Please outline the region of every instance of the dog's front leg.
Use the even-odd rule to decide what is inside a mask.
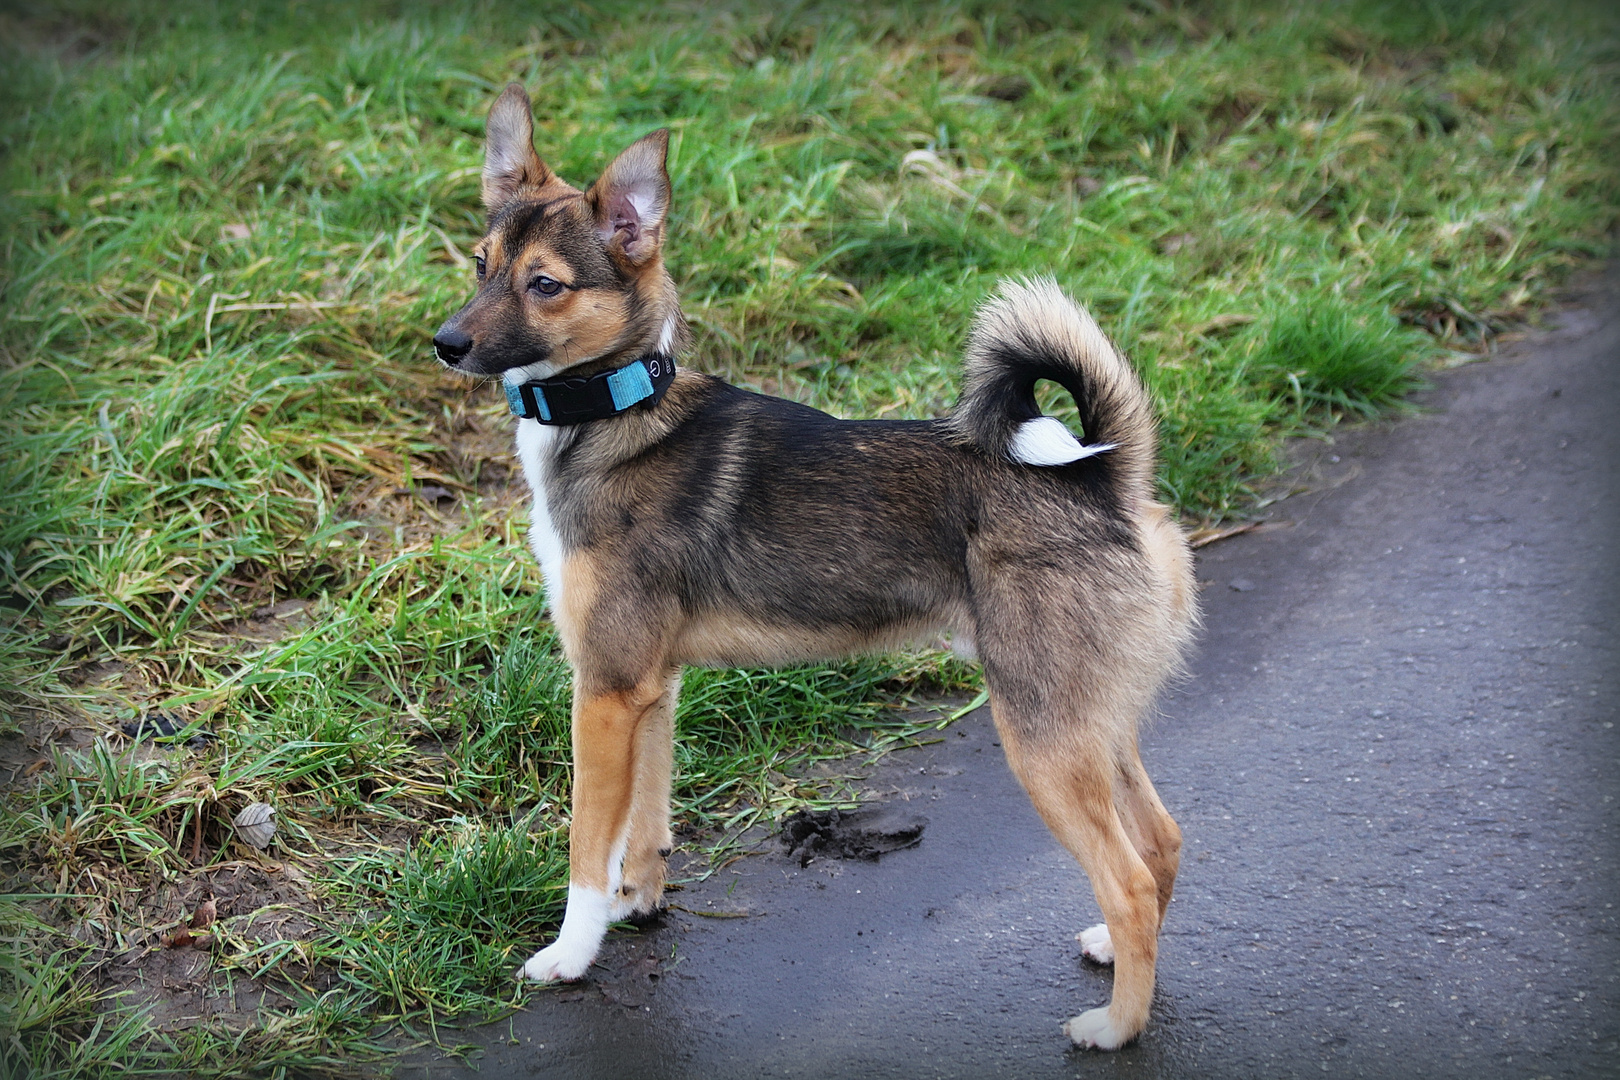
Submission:
[[[609,917],[634,919],[655,916],[663,907],[663,889],[667,855],[671,854],[670,803],[673,767],[674,714],[681,681],[678,668],[669,674],[665,691],[644,716],[636,735],[635,780],[621,883]]]
[[[591,693],[586,679],[576,678],[572,734],[574,761],[573,814],[570,829],[570,884],[564,920],[557,940],[528,959],[519,975],[540,982],[580,979],[593,962],[610,920],[614,898],[620,888],[635,785],[637,733],[666,692],[662,676],[652,676],[630,689]]]

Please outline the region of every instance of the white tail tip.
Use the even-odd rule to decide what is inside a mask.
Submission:
[[[1008,449],[1009,454],[1014,460],[1028,465],[1043,466],[1063,465],[1114,449],[1114,444],[1083,445],[1056,417],[1042,416],[1022,423],[1015,432]]]

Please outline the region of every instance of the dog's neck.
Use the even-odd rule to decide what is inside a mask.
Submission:
[[[654,351],[624,364],[603,369],[593,364],[594,372],[576,374],[577,369],[549,378],[515,383],[505,382],[504,387],[510,410],[515,416],[554,426],[576,425],[611,418],[644,404],[655,405],[673,380],[676,366],[673,356],[661,351]]]

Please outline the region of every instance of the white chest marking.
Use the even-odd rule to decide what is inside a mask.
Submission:
[[[519,422],[516,441],[518,454],[528,484],[533,495],[533,504],[529,534],[530,545],[541,567],[551,608],[556,611],[562,600],[564,549],[550,512],[547,493],[547,482],[550,475],[553,449],[558,432],[558,428],[540,424],[537,420],[525,419]]]
[[[1112,444],[1082,445],[1056,417],[1042,416],[1022,423],[1014,434],[1009,446],[1009,454],[1015,460],[1028,465],[1047,466],[1067,464],[1114,448]]]

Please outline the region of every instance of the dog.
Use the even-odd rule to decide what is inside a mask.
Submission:
[[[977,652],[1006,759],[1047,825],[1086,871],[1106,921],[1079,934],[1085,955],[1116,967],[1112,1001],[1063,1023],[1074,1044],[1112,1050],[1138,1037],[1149,1015],[1159,931],[1178,870],[1181,834],[1151,785],[1137,751],[1137,722],[1181,661],[1197,618],[1191,554],[1178,526],[1154,494],[1155,423],[1143,385],[1089,316],[1050,281],[1003,283],[972,324],[960,402],[941,420],[842,421],[801,404],[745,391],[676,363],[690,339],[662,253],[671,202],[666,130],[633,142],[583,191],[563,181],[535,154],[529,96],[514,82],[489,112],[481,189],[489,228],[475,249],[477,292],[433,337],[437,358],[456,372],[501,378],[517,422],[516,449],[534,501],[530,537],[573,679],[570,881],[561,932],[519,972],[538,983],[583,977],[611,922],[660,911],[670,830],[673,721],[681,666],[761,666],[886,650],[945,632]],[[1038,409],[1032,388],[1045,378],[1073,395],[1087,442]]]

